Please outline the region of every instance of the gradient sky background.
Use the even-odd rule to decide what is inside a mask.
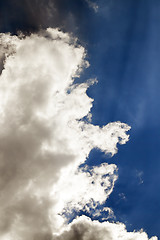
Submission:
[[[83,81],[89,78],[97,78],[99,82],[88,90],[88,95],[94,98],[94,106],[92,110],[93,116],[92,123],[102,126],[109,122],[118,121],[124,122],[131,126],[130,137],[130,141],[125,145],[120,147],[118,154],[111,158],[108,155],[107,162],[112,163],[116,163],[119,169],[119,177],[113,192],[107,201],[106,206],[112,208],[116,217],[116,220],[125,223],[128,231],[138,230],[142,228],[148,233],[149,237],[155,235],[160,237],[160,222],[159,218],[160,208],[160,189],[159,185],[160,177],[159,173],[160,165],[160,110],[159,106],[160,96],[160,75],[159,71],[160,53],[160,2],[157,0],[101,0],[93,1],[98,7],[97,12],[87,1],[81,0],[60,0],[54,1],[56,7],[53,15],[48,16],[44,9],[40,6],[46,1],[20,1],[16,0],[12,1],[7,0],[0,3],[0,31],[16,33],[19,30],[27,33],[35,31],[48,26],[59,27],[65,31],[72,32],[74,36],[77,36],[80,42],[87,50],[87,57],[90,63],[90,67],[83,73],[79,81]],[[93,150],[90,154],[88,161],[89,165],[95,165],[96,161],[101,162],[106,162],[106,156],[98,150]],[[47,0],[46,5],[50,2]]]

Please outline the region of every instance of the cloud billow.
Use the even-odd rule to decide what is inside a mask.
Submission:
[[[117,143],[124,144],[130,139],[126,133],[130,128],[127,124],[117,122],[108,124],[101,128],[86,121],[84,117],[90,116],[93,99],[89,98],[86,93],[87,89],[94,81],[74,85],[74,78],[79,77],[84,68],[89,65],[85,58],[86,54],[84,48],[78,44],[71,36],[56,29],[48,28],[48,30],[26,36],[12,36],[8,34],[1,34],[0,39],[4,66],[0,78],[0,186],[0,236],[2,240],[33,240],[37,239],[41,240],[82,239],[104,239],[99,236],[106,236],[105,239],[117,239],[120,235],[122,239],[149,239],[145,233],[127,233],[124,226],[119,224],[94,222],[83,216],[78,218],[68,225],[63,213],[65,208],[68,212],[74,209],[80,210],[86,206],[90,208],[96,208],[96,204],[103,204],[112,191],[117,177],[117,167],[113,164],[104,164],[96,166],[89,170],[78,168],[84,162],[93,148],[98,148],[107,153],[115,154],[117,150]]]
[[[115,223],[105,222],[101,223],[97,221],[91,221],[88,217],[82,216],[77,219],[73,221],[73,222],[64,232],[59,235],[56,236],[52,239],[57,240],[148,240],[148,237],[146,233],[142,231],[136,232],[127,232],[124,224],[120,223]],[[153,237],[149,240],[155,240],[158,238],[154,237]]]

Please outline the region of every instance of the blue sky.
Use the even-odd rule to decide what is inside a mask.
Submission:
[[[132,127],[130,134],[130,140],[125,146],[121,146],[117,155],[107,161],[117,163],[119,170],[119,178],[112,194],[109,199],[108,204],[113,209],[118,220],[126,222],[129,230],[143,228],[148,232],[150,236],[154,234],[160,236],[159,226],[160,198],[158,182],[159,182],[159,161],[160,157],[159,148],[160,143],[159,128],[160,111],[159,104],[159,89],[160,85],[159,80],[160,76],[159,71],[160,52],[159,35],[160,14],[159,16],[160,4],[158,1],[120,1],[118,2],[110,1],[109,7],[104,2],[100,5],[99,12],[95,16],[99,26],[94,25],[94,30],[92,29],[96,37],[96,42],[88,49],[91,56],[91,68],[99,80],[99,82],[96,87],[89,90],[89,94],[95,98],[93,111],[96,117],[93,116],[94,123],[103,125],[107,122],[119,120],[128,124]],[[125,199],[120,197],[123,192]],[[103,8],[104,4],[106,8]]]
[[[11,4],[8,0],[0,5],[3,13],[2,22],[0,26],[1,32],[10,32],[14,34],[19,30],[26,32],[34,32],[49,25],[52,27],[59,27],[66,32],[70,32],[77,37],[80,44],[85,47],[90,65],[76,81],[83,82],[87,79],[91,78],[95,78],[99,81],[87,90],[88,95],[94,99],[92,111],[92,124],[102,126],[110,122],[119,121],[123,122],[131,126],[130,135],[130,140],[124,145],[118,145],[118,153],[112,157],[106,155],[99,150],[92,150],[87,161],[89,165],[94,166],[102,162],[115,163],[118,167],[118,179],[115,184],[114,190],[104,205],[111,208],[114,212],[115,218],[109,220],[117,221],[125,223],[128,231],[140,230],[142,228],[146,231],[149,237],[155,235],[160,237],[159,221],[160,203],[160,195],[159,186],[160,176],[159,172],[160,166],[160,154],[159,150],[160,142],[160,110],[159,106],[160,96],[160,74],[159,70],[160,54],[160,2],[157,0],[103,0],[91,1],[98,6],[97,12],[85,1],[79,0],[59,1],[55,1],[55,5],[58,11],[52,17],[46,18],[45,12],[36,13],[36,1],[34,2],[32,12],[29,3],[26,11],[18,0],[13,7],[13,15],[10,16],[10,8]],[[25,14],[22,17],[23,10]],[[18,9],[22,11],[18,13]]]
[[[130,133],[130,141],[124,146],[119,147],[119,151],[117,155],[107,160],[111,163],[117,163],[119,170],[119,178],[115,186],[114,190],[106,204],[112,208],[118,220],[126,223],[128,230],[144,228],[150,236],[155,235],[160,236],[159,223],[160,202],[159,183],[160,156],[159,149],[160,143],[159,126],[160,112],[159,103],[160,75],[159,71],[160,53],[160,33],[159,29],[160,19],[160,3],[157,1],[123,1],[101,1],[97,2],[99,8],[97,13],[91,12],[87,15],[86,32],[83,36],[87,44],[89,59],[91,65],[84,75],[84,79],[86,74],[98,78],[98,84],[89,88],[88,92],[89,96],[94,97],[93,120],[93,124],[103,125],[108,122],[117,121],[121,121],[128,124],[132,127]],[[101,152],[93,152],[90,157],[91,164],[96,164],[92,160],[105,161],[105,156]]]

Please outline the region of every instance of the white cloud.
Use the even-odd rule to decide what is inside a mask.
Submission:
[[[57,198],[57,202],[55,208],[56,213],[62,213],[64,208],[65,213],[70,212],[74,209],[74,210],[78,211],[79,210],[84,209],[89,212],[93,209],[95,209],[98,204],[103,204],[111,193],[113,189],[115,181],[117,180],[117,176],[116,172],[117,168],[116,165],[112,164],[109,165],[106,163],[89,169],[87,167],[82,171],[81,169],[76,172],[73,171],[72,168],[64,169],[58,182],[53,189],[52,196]]]
[[[88,217],[82,216],[75,220],[68,226],[64,232],[58,235],[53,238],[55,240],[146,240],[150,239],[148,237],[146,233],[142,230],[138,232],[127,232],[124,224],[119,223],[115,223],[105,222],[101,223],[97,221],[91,221]],[[157,237],[153,237],[149,240],[157,240]]]
[[[37,34],[32,34],[28,37],[20,36],[11,36],[7,34],[1,34],[0,38],[1,44],[1,53],[5,58],[4,68],[0,77],[0,200],[0,238],[6,240],[36,240],[52,239],[52,234],[66,226],[62,214],[67,205],[71,202],[71,207],[79,209],[87,206],[92,207],[91,200],[98,203],[103,203],[112,191],[117,177],[115,165],[102,165],[89,170],[79,170],[79,164],[84,163],[92,148],[99,148],[106,153],[116,154],[117,150],[117,143],[124,144],[129,140],[126,132],[131,128],[127,125],[119,122],[109,124],[101,128],[83,121],[83,117],[89,117],[93,99],[89,98],[85,92],[92,82],[75,85],[73,81],[88,64],[85,60],[85,49],[77,44],[76,40],[56,29],[48,29]],[[81,182],[81,188],[78,187]],[[87,224],[89,220],[85,220]]]

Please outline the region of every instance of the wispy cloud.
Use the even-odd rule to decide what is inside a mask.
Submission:
[[[91,0],[85,0],[90,8],[91,8],[96,12],[97,12],[99,7],[98,7],[97,3],[96,3]]]

